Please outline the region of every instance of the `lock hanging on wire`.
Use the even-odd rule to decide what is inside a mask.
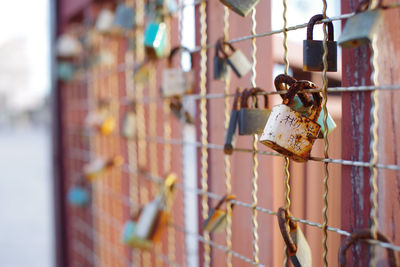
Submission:
[[[372,0],[367,1],[361,1],[356,11],[354,16],[350,17],[347,21],[341,34],[338,40],[339,45],[345,48],[358,47],[365,44],[370,43],[375,37],[379,30],[383,25],[383,13],[382,8],[384,8],[382,4],[382,0],[379,0],[378,5],[375,7],[372,6]]]
[[[227,62],[238,77],[240,78],[244,76],[251,70],[252,66],[251,64],[245,55],[238,49],[234,48],[232,44],[225,42],[224,41],[222,49],[220,50],[224,55]],[[226,45],[232,51],[228,54],[225,50]]]
[[[114,12],[109,8],[102,8],[99,13],[97,17],[95,27],[98,32],[107,34],[111,32],[113,27],[114,17]]]
[[[348,249],[358,241],[365,240],[374,240],[373,236],[370,229],[364,229],[360,230],[355,230],[351,235],[346,237],[339,250],[338,257],[339,267],[347,267],[346,253]],[[388,261],[390,267],[396,267],[400,266],[397,254],[393,249],[386,248]],[[377,230],[377,240],[383,242],[387,243],[391,243],[390,239],[383,234]]]
[[[298,91],[309,88],[317,88],[314,84],[308,81],[297,81],[289,88],[289,92],[284,96],[283,103],[273,108],[266,125],[263,133],[260,138],[261,143],[298,162],[304,162],[308,160],[313,144],[320,131],[320,125],[316,122],[321,110],[321,97],[319,93],[313,93],[313,102],[310,115],[307,117],[289,107]]]
[[[312,95],[310,98],[307,94],[302,93],[298,93],[293,99],[290,105],[291,108],[305,116],[307,116],[310,114],[313,101]],[[298,80],[288,75],[284,74],[281,74],[276,77],[274,81],[275,87],[278,92],[286,90],[284,85],[290,86]],[[318,138],[323,138],[323,133],[325,132],[324,119],[324,114],[325,114],[322,108],[317,121],[321,128]],[[329,112],[328,113],[327,120],[327,124],[328,134],[334,130],[337,126],[335,122]],[[284,98],[284,95],[281,94],[281,97]]]
[[[287,253],[291,261],[295,267],[312,267],[312,262],[311,249],[301,229],[295,221],[291,220],[289,216],[289,212],[285,209],[281,207],[277,213],[279,227],[284,241],[286,246]]]
[[[86,118],[85,123],[88,128],[92,128],[96,130],[97,130],[104,135],[109,135],[113,132],[116,127],[116,122],[115,118],[111,115],[110,108],[110,104],[108,100],[102,99],[104,100],[101,100],[98,106],[97,110],[93,111],[88,114]]]
[[[262,133],[271,112],[271,109],[269,109],[268,96],[264,94],[264,108],[258,108],[258,103],[257,94],[264,93],[266,92],[260,88],[252,88],[248,90],[243,92],[242,97],[241,107],[239,111],[238,118],[239,131],[239,135],[249,135],[260,134]],[[255,100],[254,107],[250,107],[249,98],[253,98]]]
[[[135,137],[136,129],[136,104],[133,100],[133,102],[131,102],[129,106],[129,110],[125,113],[123,120],[122,127],[121,131],[123,136],[128,139],[132,139]]]
[[[146,51],[146,52],[150,59],[155,59],[163,57],[165,54],[167,38],[166,25],[164,22],[159,22],[153,21],[148,24],[146,30],[145,29],[144,43]]]
[[[222,205],[225,203],[226,205],[230,205],[232,210],[233,210],[234,205],[231,201],[236,199],[237,198],[233,195],[225,195],[218,203],[214,209],[211,209],[208,215],[208,218],[204,221],[203,226],[204,231],[211,232],[215,233],[220,232],[225,228],[228,214],[227,209],[222,209]]]
[[[192,115],[184,108],[184,105],[182,101],[182,97],[178,95],[175,95],[170,98],[170,108],[173,114],[180,120],[188,124],[194,124],[194,119]]]
[[[121,166],[123,163],[123,157],[119,156],[115,156],[107,160],[105,160],[102,158],[98,158],[84,165],[83,172],[86,178],[90,181],[92,181],[99,177],[103,173],[108,170],[112,168]]]
[[[87,205],[90,201],[90,193],[88,185],[84,179],[81,179],[78,183],[69,188],[67,195],[67,200],[70,205],[78,207],[83,207]]]
[[[303,71],[323,71],[324,67],[323,63],[323,59],[324,49],[322,40],[313,40],[313,31],[315,23],[324,19],[323,14],[319,14],[312,17],[309,22],[307,26],[307,40],[303,40]],[[327,71],[333,72],[337,72],[337,44],[334,40],[334,30],[332,22],[324,23],[323,27],[327,26],[328,33],[327,48],[328,52],[327,56],[327,60],[328,66]]]
[[[238,115],[241,103],[241,96],[242,94],[240,88],[237,88],[233,102],[232,110],[231,110],[229,123],[225,138],[224,151],[225,154],[230,155],[233,153],[233,146],[234,140],[233,140],[236,130],[238,122]]]
[[[222,50],[224,46],[223,44],[224,42],[223,38],[219,38],[217,42],[215,48],[215,53],[213,61],[213,76],[214,80],[217,80],[224,81],[225,79],[229,79],[230,72],[229,70],[230,68],[228,64],[225,56]]]
[[[259,1],[260,0],[220,0],[220,2],[242,17],[246,17],[248,14],[255,6]]]
[[[191,62],[193,62],[192,54],[188,48],[179,46],[171,50],[170,54],[168,58],[168,67],[163,71],[162,82],[162,93],[164,97],[170,97],[176,95],[182,95],[193,91],[194,78],[194,74],[191,68],[189,71],[184,71],[181,67],[177,68],[173,68],[173,59],[176,54],[184,52],[189,54],[191,58]]]
[[[116,8],[115,13],[113,24],[113,28],[117,30],[123,30],[127,31],[132,30],[135,24],[135,11],[132,7],[125,5],[127,4],[119,3]]]
[[[170,15],[171,15],[178,11],[178,5],[176,1],[177,0],[157,0],[156,4],[157,6],[156,8],[162,11],[164,10],[164,6],[165,6],[169,16]]]

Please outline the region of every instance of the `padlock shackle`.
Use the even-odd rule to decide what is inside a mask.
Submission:
[[[346,237],[339,250],[338,258],[340,267],[346,267],[347,265],[346,253],[349,247],[350,247],[357,242],[357,241],[362,240],[374,239],[370,229],[363,229],[361,230],[355,230],[350,236]],[[394,267],[395,267],[399,266],[398,259],[397,255],[393,249],[387,248],[387,255],[389,262],[389,266]],[[388,237],[378,231],[377,232],[377,240],[388,243],[392,243],[391,242]]]
[[[220,44],[221,48],[220,50],[223,54],[225,59],[229,58],[236,50],[231,43],[229,43],[225,41],[224,41]],[[229,54],[225,51],[225,46],[228,46],[232,52],[233,53]]]
[[[369,9],[370,10],[381,8],[386,8],[383,5],[383,1],[381,0],[378,1],[378,4],[374,9],[371,5],[373,1],[371,0],[362,0],[357,7],[355,12],[356,14],[362,12],[363,12]]]
[[[249,98],[253,96],[257,98],[256,99],[255,107],[258,108],[258,103],[257,94],[261,93],[265,93],[265,92],[264,90],[258,87],[254,87],[247,90],[246,93],[242,94],[242,103],[241,108],[250,108],[249,102]],[[268,97],[266,94],[264,94],[264,109],[268,109],[269,108],[269,104]]]
[[[181,53],[185,52],[189,54],[190,56],[191,63],[191,67],[190,67],[192,70],[193,59],[193,55],[191,51],[186,47],[182,46],[178,46],[174,48],[170,51],[170,53],[168,57],[168,67],[171,68],[173,64],[172,64],[174,56],[179,53],[181,54]]]
[[[222,37],[218,39],[216,43],[215,50],[215,57],[216,57],[224,59],[226,58],[226,54],[224,47],[224,43],[225,41],[223,37]],[[221,57],[219,56],[220,53],[223,56]]]
[[[307,28],[307,40],[311,41],[312,39],[313,41],[313,35],[314,25],[318,22],[324,19],[324,17],[322,14],[319,14],[312,16],[308,23]],[[328,41],[334,42],[334,29],[332,21],[327,23],[325,22],[322,24],[327,25],[328,31]],[[326,17],[327,19],[329,18],[327,17]]]
[[[297,246],[293,240],[290,234],[290,232],[295,231],[297,228],[297,223],[289,218],[289,213],[285,208],[281,207],[280,207],[277,212],[278,224],[283,238],[287,248],[288,256],[292,256],[296,255],[297,250]]]
[[[219,201],[215,207],[215,210],[217,210],[221,209],[221,206],[225,203],[229,202],[231,206],[231,209],[235,208],[234,207],[234,203],[230,202],[232,200],[236,200],[236,196],[231,194],[230,195],[226,195]]]
[[[277,92],[284,91],[286,90],[286,87],[283,85],[285,84],[290,87],[292,85],[298,81],[293,77],[285,74],[281,74],[277,76],[276,77],[274,81],[275,88]],[[283,100],[285,96],[284,94],[280,94]]]

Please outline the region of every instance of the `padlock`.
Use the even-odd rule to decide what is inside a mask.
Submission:
[[[111,115],[109,108],[110,104],[108,100],[104,99],[99,102],[99,104],[98,109],[89,113],[86,119],[85,123],[88,128],[93,128],[97,130],[104,135],[109,135],[113,132],[116,127],[116,122],[115,118]]]
[[[90,194],[86,184],[83,179],[83,181],[69,188],[67,195],[67,200],[70,205],[78,207],[81,207],[85,206],[89,203],[90,199]]]
[[[74,35],[70,33],[64,33],[59,36],[57,40],[56,46],[56,50],[57,58],[64,61],[69,60],[69,61],[77,57],[83,52],[83,48],[82,44],[78,38]]]
[[[136,107],[135,102],[132,102],[130,105],[129,109],[126,113],[123,120],[122,127],[122,134],[125,138],[130,139],[134,138],[135,137],[136,129]]]
[[[67,82],[71,81],[74,75],[75,71],[75,66],[70,62],[58,62],[57,65],[57,76],[60,81]]]
[[[271,111],[268,104],[268,96],[264,94],[264,108],[258,108],[258,103],[257,94],[261,93],[265,93],[265,91],[259,88],[252,88],[247,91],[245,91],[242,95],[241,107],[238,114],[239,135],[248,135],[261,134],[266,124]],[[254,108],[251,108],[249,104],[249,99],[254,97],[255,101]]]
[[[237,88],[233,102],[232,110],[231,110],[229,123],[225,138],[224,151],[225,154],[230,155],[233,153],[233,138],[235,134],[238,122],[238,114],[240,109],[241,99],[241,93],[240,88]]]
[[[133,8],[124,4],[121,3],[117,5],[114,18],[113,26],[117,29],[122,29],[126,31],[131,30],[133,30],[134,25],[135,21],[135,12]]]
[[[114,167],[118,167],[122,165],[123,163],[123,158],[120,156],[116,156],[108,160],[105,160],[101,158],[98,158],[84,165],[83,172],[86,178],[87,179],[91,181],[99,177],[105,171]]]
[[[147,55],[152,59],[155,59],[163,57],[165,53],[167,37],[166,26],[164,22],[150,22],[147,26],[145,33],[144,39],[144,43],[146,50]]]
[[[227,217],[228,216],[227,209],[222,209],[222,205],[226,202],[226,205],[230,205],[232,210],[233,210],[234,205],[231,201],[236,199],[237,198],[233,195],[226,195],[219,201],[215,208],[210,210],[208,217],[203,223],[203,227],[204,231],[211,232],[215,233],[223,231],[226,225]]]
[[[297,223],[289,218],[289,212],[285,209],[281,207],[277,213],[278,222],[281,233],[283,238],[286,245],[287,253],[291,261],[295,267],[312,267],[312,262],[311,249],[300,227],[298,227]]]
[[[298,93],[293,99],[289,107],[305,116],[307,116],[310,114],[313,101],[312,95],[310,99],[306,94]],[[275,87],[278,92],[281,91],[286,90],[284,84],[290,86],[298,80],[288,75],[282,74],[276,77],[274,83],[275,83]],[[323,122],[324,118],[324,111],[322,108],[317,121],[321,128],[319,133],[318,138],[323,138],[323,134],[325,131],[325,127]],[[334,130],[337,126],[335,122],[328,111],[327,122],[328,130],[328,134]],[[282,98],[285,97],[281,93]]]
[[[221,52],[223,52],[228,64],[230,65],[232,69],[239,78],[246,75],[251,69],[253,67],[247,58],[239,49],[236,49],[229,43],[224,42],[224,46],[227,45],[230,49],[233,52],[229,54],[225,52],[225,48],[223,47],[222,46]]]
[[[225,79],[229,79],[230,72],[229,70],[229,66],[225,57],[223,53],[222,54],[223,44],[223,38],[221,38],[216,42],[215,53],[213,63],[213,76],[214,80],[226,81],[225,80]]]
[[[315,23],[324,19],[323,14],[319,14],[312,17],[309,22],[307,26],[307,40],[303,40],[303,71],[323,71],[324,67],[323,63],[323,59],[324,49],[322,40],[313,40],[313,30]],[[337,72],[337,44],[334,40],[334,30],[332,22],[328,23],[324,23],[324,28],[326,24],[327,26],[328,33],[327,48],[328,52],[327,56],[327,60],[328,66],[327,71],[333,72]]]
[[[134,71],[134,77],[133,77],[135,82],[138,83],[142,84],[146,83],[149,79],[149,71],[148,62],[146,61],[135,66]]]
[[[184,109],[181,96],[177,95],[175,95],[170,98],[170,108],[172,112],[178,119],[183,121],[186,123],[190,124],[194,124],[194,119],[190,113],[186,110]]]
[[[362,240],[374,240],[373,236],[370,229],[364,229],[360,230],[355,230],[351,235],[346,237],[339,250],[338,257],[339,267],[347,267],[346,253],[347,249],[354,245],[357,241]],[[387,254],[388,262],[390,267],[396,267],[400,266],[397,254],[393,249],[387,248]],[[387,243],[391,243],[390,239],[383,234],[377,231],[377,240],[383,242]]]
[[[304,162],[308,160],[312,147],[312,146],[320,131],[320,125],[316,122],[321,110],[321,97],[319,93],[313,93],[314,102],[311,108],[311,114],[307,117],[296,111],[290,108],[291,103],[298,91],[309,88],[317,88],[314,84],[308,81],[296,81],[289,89],[283,100],[283,104],[275,106],[272,110],[263,133],[260,138],[261,143],[294,160],[300,162]]]
[[[222,3],[233,11],[240,15],[241,16],[245,17],[255,6],[259,1],[260,0],[220,0],[221,4]]]
[[[114,20],[114,13],[111,9],[107,8],[102,8],[104,9],[101,9],[98,15],[95,26],[98,32],[103,33],[110,33],[112,29]]]
[[[139,238],[135,235],[136,225],[136,221],[130,220],[125,223],[125,224],[123,228],[122,239],[123,243],[134,248],[149,249],[152,247],[153,243],[151,240],[148,240]]]
[[[191,63],[193,59],[190,50],[185,47],[179,46],[171,50],[170,54],[168,58],[168,67],[163,71],[162,82],[162,95],[165,97],[170,97],[176,95],[181,95],[189,93],[193,90],[194,74],[192,70],[185,71],[181,68],[175,68],[171,65],[173,65],[173,59],[176,54],[180,52],[180,53],[184,52],[188,53],[191,57]]]
[[[379,29],[382,25],[383,21],[382,1],[380,0],[378,6],[374,8],[371,6],[372,2],[373,1],[369,0],[366,6],[366,1],[361,1],[358,7],[354,16],[350,17],[347,21],[343,30],[338,40],[338,44],[344,48],[357,47],[371,42],[379,31]]]
[[[176,1],[174,0],[157,0],[157,8],[163,10],[165,5],[166,8],[169,15],[173,14],[174,13],[178,10],[178,5]]]

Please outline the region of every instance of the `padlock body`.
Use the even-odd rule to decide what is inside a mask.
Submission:
[[[294,266],[295,267],[311,267],[312,265],[312,261],[311,250],[307,241],[303,233],[300,228],[301,227],[297,227],[296,230],[290,232],[290,235],[294,243],[296,244],[297,250],[295,255],[290,255],[290,258]]]
[[[239,110],[238,120],[239,128],[239,135],[247,135],[262,134],[266,124],[272,110],[266,109],[247,108],[243,108]]]
[[[227,78],[229,78],[228,76],[230,72],[229,71],[229,66],[224,58],[222,58],[215,56],[214,58],[213,65],[214,69],[213,70],[213,76],[214,80],[218,80],[223,81]]]
[[[150,22],[147,27],[145,32],[144,43],[146,50],[147,54],[152,58],[158,58],[162,57],[165,53],[166,43],[166,27],[165,23],[160,23]]]
[[[135,19],[134,18],[134,9],[123,4],[119,4],[116,9],[115,13],[114,22],[114,26],[125,30],[129,30],[133,29]]]
[[[66,62],[59,62],[57,65],[57,72],[58,78],[62,81],[67,82],[71,80],[72,79],[75,72],[75,68],[72,63]]]
[[[130,246],[135,248],[150,249],[152,246],[152,242],[149,240],[138,238],[135,233],[136,228],[136,224],[135,222],[130,220],[131,221],[126,222],[123,229],[122,238],[123,243]]]
[[[96,28],[99,32],[106,33],[111,31],[113,24],[114,18],[114,14],[111,10],[107,9],[102,9],[99,14],[96,21]]]
[[[248,15],[248,14],[259,1],[260,0],[220,0],[221,2],[222,3],[233,11],[240,15],[244,17]]]
[[[134,138],[136,129],[136,116],[134,112],[127,112],[124,118],[122,129],[122,133],[124,137],[129,139]]]
[[[307,161],[313,144],[319,133],[320,127],[317,123],[313,121],[293,110],[287,105],[282,104],[276,106],[273,108],[260,139],[260,142],[269,147],[286,156],[287,156],[296,161],[301,162]]]
[[[176,95],[182,95],[187,92],[191,91],[193,83],[192,82],[192,78],[193,72],[185,72],[179,68],[168,68],[163,71],[162,84],[162,92],[163,96],[168,97]]]
[[[135,235],[139,238],[144,239],[151,239],[152,236],[151,236],[154,230],[154,226],[156,225],[157,219],[161,211],[160,210],[161,200],[162,202],[161,196],[158,196],[158,197],[144,207],[141,213],[138,221],[136,225]]]
[[[337,41],[339,45],[346,48],[351,47],[357,47],[369,43],[375,37],[373,36],[377,34],[379,26],[381,25],[383,16],[383,11],[379,9],[374,10],[368,10],[357,14],[349,18],[346,23],[342,33]]]
[[[323,65],[323,56],[324,50],[323,45],[323,41],[315,40],[303,40],[303,71],[323,71],[324,66]],[[327,57],[328,67],[327,71],[333,72],[337,72],[337,43],[333,41],[327,41],[328,52]]]
[[[231,111],[229,123],[225,138],[224,151],[224,153],[229,155],[232,154],[233,150],[233,138],[235,134],[237,126],[238,119],[238,115],[239,111],[234,109]]]
[[[208,218],[204,221],[203,226],[203,228],[205,231],[217,233],[223,231],[223,230],[226,225],[227,214],[225,210],[216,209],[212,209],[209,214]]]
[[[82,207],[89,203],[90,198],[89,196],[89,192],[84,188],[79,186],[75,186],[71,188],[70,188],[68,192],[67,197],[68,203],[74,206]]]
[[[230,65],[232,69],[239,78],[246,75],[251,69],[251,64],[245,55],[239,50],[235,50],[233,54],[229,57],[227,59],[228,64]]]

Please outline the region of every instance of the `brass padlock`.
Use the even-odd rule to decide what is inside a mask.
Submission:
[[[84,179],[82,179],[76,184],[69,188],[67,195],[67,200],[70,205],[78,207],[83,207],[87,205],[89,203],[90,199],[90,192],[87,184]]]
[[[368,1],[361,1],[357,9],[356,10],[356,14],[348,19],[342,32],[338,40],[339,45],[345,48],[353,47],[357,47],[371,42],[379,30],[380,26],[382,26],[383,20],[382,1],[380,0],[378,6],[374,8],[372,6],[372,0]]]
[[[347,267],[346,253],[347,249],[360,240],[374,240],[373,236],[370,229],[364,229],[362,230],[358,230],[354,231],[351,235],[346,237],[339,250],[338,256],[339,266],[342,267]],[[387,248],[387,254],[388,262],[390,267],[396,267],[400,266],[397,254],[393,249]],[[378,231],[377,234],[377,240],[387,243],[391,243],[390,239],[383,234]]]
[[[233,195],[226,195],[220,200],[214,209],[211,209],[208,215],[208,218],[204,221],[203,226],[204,231],[211,232],[215,233],[223,231],[226,225],[227,215],[228,217],[227,209],[222,209],[222,205],[226,202],[226,205],[230,205],[232,210],[233,210],[234,205],[231,201],[236,199],[237,198]]]
[[[121,3],[117,5],[115,13],[114,20],[113,24],[115,29],[119,30],[121,29],[126,31],[133,30],[134,25],[135,21],[135,12],[134,8]]]
[[[283,103],[274,107],[269,117],[263,133],[260,138],[261,143],[294,160],[300,162],[304,162],[308,160],[313,144],[320,131],[320,125],[316,122],[321,110],[321,97],[319,93],[313,93],[314,102],[311,108],[311,114],[307,117],[289,107],[298,91],[309,88],[317,88],[314,84],[308,81],[297,81],[289,88],[289,92],[284,97]]]
[[[166,24],[163,22],[150,22],[147,26],[145,33],[144,42],[145,47],[147,55],[152,59],[155,59],[163,57],[165,53],[167,39]]]
[[[312,17],[309,22],[307,26],[307,40],[303,40],[303,71],[323,71],[324,68],[323,63],[323,59],[324,49],[322,40],[313,40],[313,30],[315,23],[324,19],[323,14],[319,14]],[[337,72],[337,44],[334,40],[334,30],[332,22],[324,23],[324,28],[326,24],[328,32],[327,49],[328,49],[327,60],[328,66],[327,71],[333,72]]]
[[[229,123],[225,138],[224,151],[225,154],[230,155],[233,153],[233,138],[235,134],[238,122],[238,115],[240,107],[241,101],[241,92],[240,88],[237,88],[233,102],[232,110],[231,110]]]
[[[298,227],[297,223],[289,218],[289,212],[285,209],[281,207],[277,213],[279,227],[283,238],[286,245],[287,253],[291,261],[295,267],[312,267],[312,262],[311,249],[300,227]]]
[[[213,63],[213,76],[214,80],[226,81],[225,80],[225,79],[229,79],[230,72],[229,70],[229,66],[223,52],[222,53],[223,45],[223,38],[221,38],[216,42],[215,53]]]
[[[96,30],[101,33],[109,33],[112,31],[114,19],[114,12],[109,8],[104,8],[102,9],[101,9],[98,15],[95,26]]]
[[[239,78],[246,75],[251,69],[253,67],[247,58],[239,49],[235,49],[232,44],[224,42],[224,47],[222,47],[221,52],[223,52],[228,64],[230,65],[232,69]],[[226,46],[230,47],[231,53],[229,54],[225,52],[225,46]]]
[[[183,121],[186,123],[190,124],[194,124],[194,119],[190,113],[186,110],[184,109],[181,96],[177,95],[175,95],[170,98],[170,108],[172,112],[178,119]]]
[[[181,67],[177,68],[173,68],[173,58],[176,54],[180,53],[185,52],[189,54],[191,58],[191,63],[193,60],[192,55],[189,49],[185,47],[179,46],[171,50],[170,54],[168,58],[168,67],[163,71],[162,82],[162,93],[164,97],[170,97],[176,95],[181,95],[189,93],[193,90],[194,78],[194,74],[192,70],[184,71]]]
[[[220,0],[221,4],[222,3],[233,11],[240,15],[241,16],[245,17],[255,6],[259,1],[260,0]]]
[[[123,136],[128,139],[131,139],[135,137],[136,129],[136,106],[135,102],[132,102],[130,105],[129,109],[126,113],[123,120],[122,127],[122,131],[121,131]]]
[[[266,124],[271,111],[269,108],[268,100],[268,96],[264,94],[264,108],[258,108],[258,103],[257,94],[264,93],[266,92],[259,88],[252,88],[242,94],[242,98],[241,107],[238,114],[239,135],[248,135],[261,134]],[[250,98],[254,98],[255,102],[254,104],[254,108],[250,107],[249,100]]]
[[[123,158],[120,156],[116,156],[108,160],[105,160],[101,158],[98,158],[84,165],[83,170],[83,172],[86,178],[87,179],[91,181],[97,178],[103,173],[107,170],[108,170],[114,167],[118,167],[122,165],[123,163]]]
[[[291,108],[305,116],[309,116],[313,102],[313,97],[309,98],[306,94],[302,93],[298,93],[293,99],[290,105]],[[298,80],[288,75],[282,74],[276,77],[274,81],[276,91],[281,91],[286,90],[284,83],[286,86],[290,86]],[[324,111],[322,108],[317,121],[321,128],[318,138],[323,138],[323,133],[325,132],[325,128],[323,120],[324,120]],[[328,111],[327,124],[328,134],[334,130],[337,126],[335,122],[331,116]],[[281,94],[281,97],[284,98],[284,95]]]

